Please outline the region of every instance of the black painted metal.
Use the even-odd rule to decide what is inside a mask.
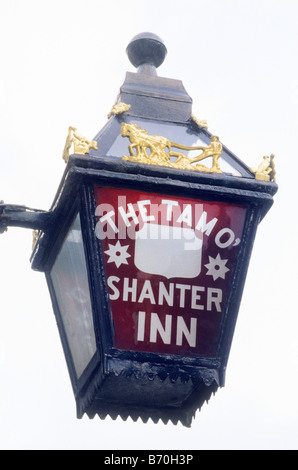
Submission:
[[[120,414],[124,418],[129,415],[136,419],[140,416],[145,422],[150,416],[153,420],[174,421],[180,420],[184,425],[189,426],[197,408],[223,385],[225,372],[255,233],[259,223],[271,206],[277,187],[275,183],[261,182],[248,178],[237,178],[225,175],[213,175],[187,171],[183,172],[165,168],[122,161],[118,158],[95,158],[75,155],[70,158],[51,210],[52,223],[47,232],[41,234],[32,256],[32,269],[46,272],[53,303],[77,404],[78,418],[86,412],[92,418],[96,413],[100,416]],[[246,222],[245,235],[235,268],[232,286],[223,316],[220,338],[216,356],[210,359],[182,357],[118,350],[113,347],[111,315],[101,243],[94,235],[96,221],[93,188],[94,184],[110,187],[131,188],[177,196],[188,196],[199,199],[245,204],[249,209]],[[75,214],[80,211],[86,254],[88,260],[90,289],[92,298],[97,346],[97,353],[80,379],[76,378],[57,304],[48,274]]]
[[[118,116],[112,116],[95,138],[98,143],[98,151],[91,150],[89,156],[75,155],[70,156],[51,208],[48,212],[29,210],[22,206],[11,206],[0,204],[0,232],[10,225],[39,229],[39,236],[31,257],[32,269],[45,272],[77,405],[77,414],[79,418],[86,412],[90,418],[97,414],[102,418],[107,415],[137,418],[179,422],[189,427],[196,411],[218,388],[224,385],[226,368],[253,243],[258,225],[273,203],[273,198],[278,186],[272,182],[257,181],[248,167],[224,145],[221,157],[242,175],[237,177],[226,174],[214,174],[179,170],[124,161],[119,155],[106,156],[116,138],[121,134],[121,122],[132,122],[137,118],[149,122],[174,124],[201,138],[204,142],[209,143],[211,134],[208,130],[200,128],[191,117],[192,100],[186,91],[181,81],[158,77],[150,72],[163,61],[166,51],[165,47],[159,37],[146,33],[133,39],[128,47],[128,54],[133,64],[139,67],[139,74],[128,72],[117,100],[131,105],[130,110]],[[117,350],[113,344],[113,327],[101,241],[94,236],[96,220],[95,211],[94,185],[141,190],[148,192],[179,196],[186,196],[202,201],[218,201],[244,205],[248,208],[244,233],[233,272],[233,280],[223,314],[216,354],[213,358],[180,356]],[[50,271],[67,233],[77,213],[80,214],[87,266],[96,341],[96,352],[81,376],[77,377],[50,275]]]
[[[140,33],[132,39],[126,49],[130,61],[136,68],[144,64],[148,64],[152,65],[157,68],[162,64],[164,60],[167,53],[166,47],[162,39],[158,36],[152,33]]]
[[[0,233],[3,233],[7,228],[9,226],[28,228],[42,230],[46,230],[50,222],[50,218],[48,212],[29,208],[25,206],[9,204],[0,203]]]

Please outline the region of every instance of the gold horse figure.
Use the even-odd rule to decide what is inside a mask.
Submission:
[[[170,155],[165,150],[166,148],[171,149],[171,142],[167,139],[161,136],[152,136],[148,135],[147,131],[142,129],[135,124],[121,123],[121,133],[122,137],[129,137],[130,143],[128,147],[130,155],[130,157],[124,155],[123,159],[134,161],[143,161],[147,164],[149,156],[146,149],[150,149],[150,159],[157,159],[162,161],[160,162],[169,163],[170,161]],[[136,154],[134,151],[135,148]]]
[[[208,147],[197,146],[193,147],[186,146],[173,142],[166,138],[161,136],[149,135],[148,132],[135,124],[121,123],[121,133],[122,137],[128,137],[130,141],[130,145],[128,147],[130,155],[121,157],[125,160],[136,161],[141,163],[154,164],[175,168],[221,173],[218,162],[222,150],[222,146],[219,142],[218,137],[214,136],[211,138],[211,142]],[[187,151],[194,150],[202,150],[203,153],[193,158],[186,157],[182,152],[177,152],[171,151],[172,147]],[[192,164],[212,156],[213,160],[212,168],[210,169],[203,165],[194,165]],[[169,159],[172,157],[177,157],[174,162]],[[150,154],[147,153],[149,149]]]

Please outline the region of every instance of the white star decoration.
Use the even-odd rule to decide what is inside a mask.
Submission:
[[[228,259],[221,259],[220,254],[218,254],[216,258],[211,258],[213,257],[209,256],[209,263],[204,266],[209,270],[206,274],[207,275],[212,275],[214,281],[218,279],[219,278],[225,279],[225,275],[230,270],[226,266]]]
[[[129,245],[123,246],[122,247],[119,241],[117,241],[116,245],[113,245],[109,244],[109,249],[104,252],[109,255],[108,263],[114,262],[118,268],[123,264],[128,264],[127,259],[128,258],[132,256],[128,253],[127,252],[128,247],[129,249]]]

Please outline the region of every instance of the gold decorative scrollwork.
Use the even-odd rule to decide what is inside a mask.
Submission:
[[[201,128],[208,128],[208,125],[206,120],[200,120],[197,118],[192,114],[191,113],[191,117],[194,122]]]
[[[98,150],[98,145],[96,141],[91,141],[87,139],[77,132],[76,128],[70,126],[68,132],[63,152],[62,159],[67,163],[70,153],[70,149],[73,144],[74,149],[74,153],[81,154],[88,154],[91,148],[97,150]]]
[[[206,147],[199,146],[195,147],[190,147],[175,143],[161,136],[148,135],[148,132],[135,124],[121,123],[121,133],[122,137],[128,137],[130,141],[129,150],[130,156],[124,155],[121,159],[136,162],[162,166],[179,169],[184,169],[196,171],[207,172],[222,173],[218,161],[221,155],[222,150],[222,146],[217,136],[212,136],[210,144]],[[193,158],[187,157],[181,152],[172,151],[172,148],[183,150],[201,150],[202,153]],[[212,156],[212,167],[209,168],[199,162]]]
[[[123,102],[119,102],[119,103],[114,105],[111,110],[107,116],[108,120],[112,115],[116,115],[121,114],[127,111],[131,108],[131,105],[129,105]]]
[[[255,174],[255,178],[258,180],[267,181],[272,181],[276,182],[276,172],[274,160],[274,154],[271,154],[269,158],[269,156],[264,156],[262,162],[261,162],[256,170],[251,169],[251,171]]]

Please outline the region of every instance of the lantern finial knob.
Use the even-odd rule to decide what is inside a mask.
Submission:
[[[155,34],[147,32],[145,32],[137,35],[131,40],[127,47],[126,51],[131,64],[138,68],[138,73],[143,73],[151,75],[157,75],[156,68],[160,66],[163,62],[166,56],[167,52],[166,46],[161,38]]]

